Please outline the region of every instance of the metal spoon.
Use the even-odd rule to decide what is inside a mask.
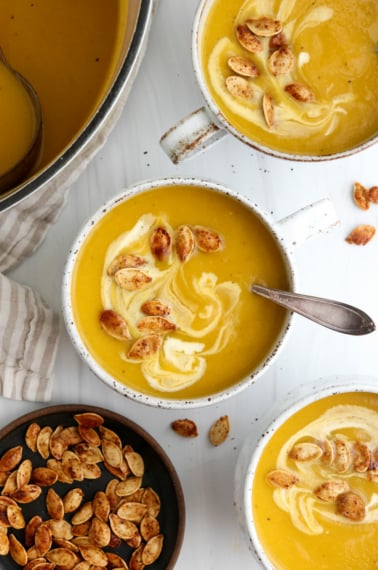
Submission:
[[[26,178],[35,164],[39,156],[42,142],[42,113],[39,98],[36,92],[29,82],[19,73],[9,65],[0,46],[0,65],[3,64],[12,72],[23,86],[30,98],[34,109],[36,122],[35,133],[29,148],[22,158],[11,168],[0,176],[0,194],[12,189]],[[2,136],[6,136],[6,133],[2,133]]]
[[[284,291],[254,284],[251,291],[266,298],[315,322],[338,332],[353,335],[362,335],[370,333],[374,331],[376,327],[372,320],[366,313],[355,307],[338,301]]]

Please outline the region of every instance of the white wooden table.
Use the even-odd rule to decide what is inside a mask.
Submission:
[[[344,238],[354,226],[360,223],[378,224],[378,205],[364,213],[353,204],[351,190],[354,182],[359,181],[367,186],[378,185],[378,146],[347,159],[319,164],[293,163],[264,156],[228,136],[203,154],[179,166],[172,165],[159,146],[159,138],[173,123],[202,104],[201,94],[195,82],[191,61],[191,25],[196,6],[196,0],[160,0],[155,17],[146,55],[120,121],[103,148],[72,188],[65,210],[39,250],[11,273],[11,277],[36,289],[55,310],[60,312],[62,272],[69,247],[83,223],[100,205],[122,189],[143,179],[175,175],[187,175],[211,178],[244,193],[276,219],[280,219],[295,210],[322,197],[330,197],[335,205],[342,224],[333,232],[305,243],[295,254],[299,291],[338,299],[362,307],[378,324],[378,237],[364,247],[348,245]],[[180,570],[242,568],[258,568],[239,529],[233,502],[233,483],[235,463],[241,446],[248,433],[255,428],[255,420],[289,389],[322,376],[344,373],[374,375],[377,367],[377,332],[364,337],[350,337],[332,332],[297,316],[285,348],[271,368],[249,389],[221,404],[190,411],[186,415],[197,422],[201,435],[193,440],[183,440],[170,430],[170,422],[183,414],[170,410],[156,410],[123,398],[100,382],[82,362],[71,345],[63,325],[56,364],[52,404],[81,403],[99,405],[123,414],[138,423],[155,437],[165,449],[176,467],[183,485],[187,514],[185,539],[177,565]],[[207,432],[211,423],[222,414],[229,414],[232,434],[222,446],[213,449],[207,441]],[[42,405],[1,399],[0,404],[0,426]]]

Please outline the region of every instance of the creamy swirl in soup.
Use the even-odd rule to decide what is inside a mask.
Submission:
[[[367,570],[375,565],[378,554],[377,540],[378,536],[378,398],[376,394],[361,393],[357,392],[330,396],[307,406],[295,414],[279,427],[267,444],[262,454],[257,468],[253,487],[252,504],[254,519],[258,536],[269,559],[277,570],[316,569],[320,567],[343,569],[347,566],[350,570]]]
[[[155,396],[183,399],[205,397],[227,389],[253,372],[267,357],[285,325],[286,314],[283,309],[250,292],[251,284],[257,281],[281,289],[290,287],[284,259],[275,239],[267,227],[250,209],[234,198],[210,189],[193,186],[176,185],[157,188],[132,196],[109,211],[91,231],[82,246],[76,260],[72,282],[72,304],[75,322],[83,342],[97,363],[115,379],[136,391]]]
[[[315,155],[325,155],[350,149],[376,135],[378,130],[378,67],[377,63],[378,25],[378,6],[376,0],[266,0],[237,0],[233,2],[216,0],[209,11],[202,30],[200,51],[201,63],[211,95],[223,114],[235,129],[253,141],[284,152]]]
[[[155,228],[164,228],[170,236],[174,236],[175,232],[166,219],[145,213],[130,230],[120,235],[108,248],[105,259],[101,288],[101,295],[104,308],[113,310],[127,322],[131,338],[138,339],[143,337],[144,330],[140,326],[141,319],[146,326],[146,315],[160,318],[147,320],[150,325],[149,332],[164,334],[160,348],[151,357],[135,359],[141,367],[144,376],[151,386],[159,390],[169,392],[181,390],[202,378],[206,370],[206,362],[207,356],[220,352],[235,333],[235,328],[239,315],[238,305],[241,289],[240,285],[232,281],[220,281],[215,273],[203,271],[189,280],[185,277],[183,259],[170,247],[165,263],[161,264],[151,251],[150,237]],[[140,271],[150,279],[140,288],[124,288],[119,286],[113,275],[109,275],[108,269],[113,260],[125,252],[131,252],[143,261]],[[160,303],[160,307],[164,306],[164,317],[160,311],[146,309],[146,303],[157,299]],[[126,351],[122,356],[128,363],[133,363],[135,358]],[[166,332],[158,325],[166,326]]]

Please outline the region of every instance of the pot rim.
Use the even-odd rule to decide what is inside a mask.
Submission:
[[[240,392],[255,382],[276,359],[286,342],[292,327],[292,323],[294,315],[288,311],[278,339],[271,351],[260,365],[256,369],[228,388],[210,395],[189,399],[157,397],[133,390],[112,377],[98,364],[85,346],[77,330],[70,300],[71,280],[77,256],[82,245],[88,235],[101,218],[107,214],[110,210],[136,194],[146,192],[164,186],[184,185],[191,186],[198,186],[224,194],[237,201],[253,211],[274,237],[284,259],[291,288],[295,291],[296,281],[296,272],[291,253],[285,244],[284,239],[278,234],[276,226],[262,209],[240,193],[212,180],[199,177],[176,176],[164,178],[144,180],[129,187],[110,199],[93,214],[84,224],[69,251],[63,273],[62,300],[63,316],[66,328],[73,346],[95,375],[107,385],[122,395],[134,400],[157,408],[176,409],[184,409],[197,408],[220,402]]]
[[[41,189],[49,182],[57,177],[78,155],[94,136],[111,113],[121,95],[123,88],[129,81],[137,64],[146,41],[155,0],[140,0],[140,7],[126,55],[118,74],[98,109],[84,128],[69,145],[69,146],[41,171],[36,173],[33,177],[6,193],[0,199],[0,212],[20,202],[33,193]]]
[[[261,152],[266,155],[281,159],[299,162],[316,163],[345,158],[366,150],[378,142],[378,133],[372,136],[371,138],[343,151],[321,155],[315,155],[291,153],[272,148],[260,143],[254,141],[239,131],[229,122],[213,99],[206,85],[200,63],[200,57],[198,48],[200,41],[200,31],[202,20],[208,7],[214,0],[200,0],[194,18],[192,32],[192,62],[196,79],[207,107],[217,124],[243,143],[252,148]]]

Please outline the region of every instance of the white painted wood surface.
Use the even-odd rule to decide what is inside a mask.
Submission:
[[[196,0],[159,0],[146,55],[119,123],[102,149],[71,190],[68,202],[60,218],[39,250],[10,273],[11,277],[36,289],[56,311],[60,311],[62,272],[69,247],[85,220],[104,202],[123,188],[144,179],[175,175],[188,175],[211,178],[245,194],[277,220],[302,207],[323,197],[331,198],[342,222],[332,233],[306,242],[295,253],[299,290],[305,293],[329,297],[360,306],[378,323],[378,237],[364,247],[350,246],[344,239],[354,226],[361,223],[378,224],[378,205],[364,213],[353,204],[351,190],[355,180],[367,186],[378,185],[378,147],[373,148],[347,159],[316,164],[293,163],[264,156],[228,136],[206,152],[179,166],[172,165],[159,146],[159,138],[172,124],[202,104],[201,94],[195,82],[191,61],[191,24],[196,6]],[[325,329],[297,316],[284,351],[272,367],[249,389],[221,404],[187,412],[199,425],[200,435],[196,440],[182,440],[170,430],[170,422],[183,414],[168,410],[157,410],[126,400],[101,383],[80,360],[71,345],[63,325],[56,364],[52,404],[81,402],[105,407],[125,415],[150,432],[166,450],[177,469],[184,489],[187,514],[185,539],[177,565],[178,570],[225,570],[229,568],[258,568],[239,529],[233,502],[234,468],[241,445],[250,431],[255,429],[255,420],[287,391],[304,382],[312,382],[319,377],[337,374],[375,375],[377,359],[377,332],[365,337],[348,337]],[[222,414],[228,414],[231,422],[231,436],[220,448],[212,448],[208,443],[207,432],[212,422]],[[0,403],[0,427],[41,405],[2,399]]]

